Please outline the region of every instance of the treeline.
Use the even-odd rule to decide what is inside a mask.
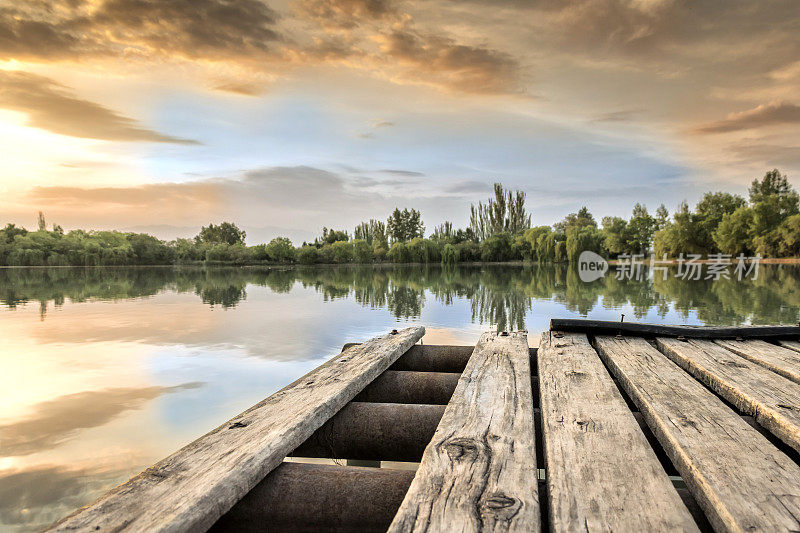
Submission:
[[[112,231],[64,231],[56,224],[50,231],[41,212],[38,231],[31,231],[9,224],[0,231],[0,265],[148,265],[181,263],[278,264],[417,263],[497,262],[521,260],[549,263],[573,262],[586,249],[608,257],[651,253],[675,258],[681,254],[724,254],[771,257],[800,256],[800,197],[777,168],[751,183],[748,199],[725,192],[708,192],[692,211],[684,201],[671,217],[663,203],[652,216],[644,205],[635,204],[630,218],[604,217],[599,225],[586,206],[553,225],[532,227],[523,192],[505,190],[501,184],[494,184],[494,195],[486,202],[471,206],[469,227],[457,230],[449,221],[437,226],[428,238],[420,212],[414,209],[395,209],[386,221],[372,220],[360,224],[352,231],[323,228],[321,236],[296,248],[288,238],[279,237],[266,244],[245,246],[246,233],[230,222],[205,226],[195,238],[164,242],[150,235]]]

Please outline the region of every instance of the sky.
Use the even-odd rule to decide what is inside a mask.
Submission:
[[[0,0],[0,221],[34,227],[38,211],[65,228],[120,229],[151,232],[165,239],[195,235],[202,224],[230,220],[247,230],[250,244],[285,235],[298,242],[312,239],[325,226],[350,230],[363,219],[385,219],[394,207],[419,208],[429,232],[445,219],[466,226],[471,203],[488,198],[494,181],[525,192],[534,224],[550,224],[586,204],[598,220],[605,215],[627,216],[637,201],[653,210],[663,202],[671,212],[683,199],[693,204],[709,189],[745,193],[749,182],[776,167],[800,185],[800,12],[796,0],[733,0],[538,0]]]

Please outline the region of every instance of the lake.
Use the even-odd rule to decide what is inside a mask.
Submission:
[[[800,316],[800,268],[793,265],[761,265],[757,278],[684,280],[670,272],[666,279],[617,279],[613,271],[592,283],[582,283],[576,270],[566,266],[498,266],[444,268],[431,266],[266,268],[186,267],[144,268],[0,268],[0,530],[35,531],[83,505],[337,354],[345,342],[360,341],[412,323],[426,325],[426,344],[472,344],[488,329],[528,329],[532,345],[551,317],[584,317],[613,320],[679,324],[796,324]]]

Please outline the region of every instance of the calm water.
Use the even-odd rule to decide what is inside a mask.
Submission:
[[[671,277],[650,282],[618,281],[611,275],[588,285],[580,281],[575,271],[565,267],[463,267],[448,271],[437,267],[249,269],[201,268],[0,269],[0,530],[37,530],[86,503],[335,355],[345,342],[364,339],[413,322],[427,326],[426,343],[474,344],[481,332],[491,328],[543,331],[551,317],[583,317],[617,320],[623,312],[628,320],[682,324],[796,323],[800,317],[800,269],[793,266],[761,266],[757,280],[685,281]]]

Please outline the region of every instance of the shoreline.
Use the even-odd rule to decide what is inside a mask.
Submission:
[[[117,268],[192,268],[213,267],[236,268],[327,268],[332,267],[343,268],[368,266],[375,267],[420,266],[431,266],[444,267],[441,262],[417,263],[399,263],[387,262],[365,263],[315,263],[311,264],[293,263],[249,263],[209,262],[195,262],[155,265],[136,265],[132,264],[112,265],[63,265],[59,266],[37,265],[0,265],[0,269],[47,269],[104,268],[110,269]],[[530,261],[516,260],[515,261],[493,262],[459,262],[446,267],[518,266],[557,265],[570,265],[570,262],[556,263],[539,263]],[[759,264],[800,265],[800,256],[791,258],[761,258]],[[680,265],[679,259],[668,259],[664,261],[659,260],[657,265]],[[693,262],[693,264],[709,264],[717,262],[709,259],[701,259]],[[615,266],[620,264],[619,259],[608,260],[608,264]],[[636,265],[649,266],[649,259],[644,259]],[[736,264],[735,258],[731,258],[730,264]]]

